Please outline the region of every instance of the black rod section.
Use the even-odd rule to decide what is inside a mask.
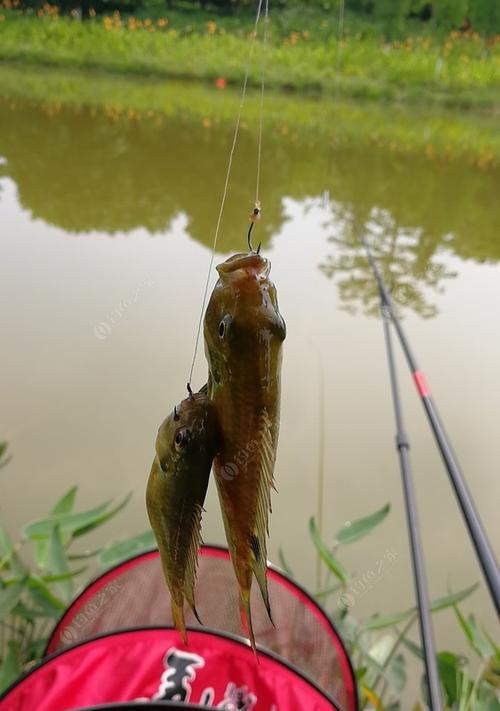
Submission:
[[[438,669],[425,569],[416,502],[413,484],[413,477],[409,453],[410,446],[405,430],[390,329],[390,313],[387,306],[380,297],[386,349],[396,428],[396,446],[398,451],[406,512],[407,527],[410,545],[421,642],[422,644],[430,711],[442,711],[442,702]]]
[[[432,430],[450,479],[485,579],[497,614],[500,615],[500,573],[494,553],[480,519],[443,425],[423,374],[419,369],[400,322],[395,313],[393,303],[364,235],[361,240],[365,248],[367,257],[377,282],[381,298],[386,307],[397,334]]]

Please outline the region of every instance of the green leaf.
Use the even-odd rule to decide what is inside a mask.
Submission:
[[[414,607],[405,611],[386,615],[376,615],[369,619],[363,626],[364,631],[382,629],[396,625],[408,619],[412,615],[416,615],[417,609]],[[432,612],[437,612],[452,606],[464,599],[474,592],[478,585],[476,584],[456,593],[450,594],[446,596],[436,599],[430,603],[430,608]]]
[[[91,531],[103,524],[112,518],[122,510],[128,503],[132,497],[132,492],[129,492],[119,504],[110,510],[104,513],[93,521],[81,527],[74,531],[73,536],[78,537]]]
[[[390,503],[387,503],[383,508],[368,516],[345,524],[335,536],[335,541],[339,544],[343,545],[350,544],[362,538],[367,535],[386,518],[390,510]]]
[[[323,590],[321,590],[315,593],[315,597],[319,599],[322,599],[327,597],[336,592],[344,587],[345,586],[341,583],[337,583],[337,584],[329,587]]]
[[[444,651],[437,654],[438,669],[441,682],[445,693],[447,706],[453,707],[460,699],[464,677],[462,669],[462,658],[450,652]]]
[[[367,666],[362,666],[355,669],[355,677],[358,681],[363,679],[363,678],[366,674],[367,670]]]
[[[2,561],[3,565],[0,565],[0,569],[4,566],[8,566],[9,570],[15,575],[21,577],[25,575],[27,571],[27,568],[15,549],[13,545],[6,529],[0,525],[0,558]]]
[[[406,663],[404,656],[399,652],[394,658],[390,664],[388,670],[388,676],[389,682],[396,695],[399,695],[404,688],[407,680]]]
[[[395,626],[407,620],[416,613],[415,607],[402,612],[384,615],[376,615],[366,621],[363,625],[363,630],[368,631],[379,630]]]
[[[430,608],[433,613],[453,606],[454,605],[470,596],[478,587],[478,583],[475,584],[456,593],[451,594],[431,601]]]
[[[51,515],[66,514],[71,513],[73,510],[76,498],[76,495],[79,487],[75,485],[68,490],[58,501],[55,505],[51,511]]]
[[[348,579],[349,574],[331,552],[320,536],[316,526],[315,520],[311,516],[309,523],[309,531],[313,542],[321,558],[330,570],[341,582],[346,583]]]
[[[44,652],[48,641],[48,638],[44,636],[31,640],[26,647],[25,654],[25,658],[28,663],[32,661],[37,662],[44,656]]]
[[[43,575],[41,577],[42,580],[47,583],[52,583],[74,578],[89,569],[85,566],[73,571],[69,570],[67,573]]]
[[[20,599],[25,587],[25,581],[20,581],[6,587],[0,589],[0,621],[4,620],[9,615]]]
[[[103,548],[99,548],[91,551],[90,550],[84,551],[80,553],[74,553],[68,554],[68,560],[86,560],[90,558],[94,557],[98,555],[102,552]]]
[[[50,536],[52,530],[55,526],[59,526],[63,536],[66,534],[76,537],[84,534],[103,524],[119,512],[127,504],[133,494],[129,493],[115,508],[108,510],[111,502],[109,501],[95,508],[80,513],[58,514],[36,521],[28,525],[24,529],[24,537],[34,540]]]
[[[21,672],[21,667],[19,661],[19,656],[16,643],[13,641],[9,641],[7,654],[0,665],[0,694],[4,691],[14,682]]]
[[[65,576],[57,584],[57,589],[61,596],[67,601],[71,599],[73,592],[73,586],[71,577],[67,577],[69,570],[68,561],[62,540],[59,526],[56,526],[52,529],[49,542],[47,565],[48,569],[52,574],[57,576],[61,575]]]
[[[66,607],[65,602],[55,595],[44,581],[37,575],[31,574],[28,578],[28,587],[31,596],[41,612],[44,612],[47,617],[59,617],[61,613]]]
[[[472,647],[481,659],[487,661],[496,655],[496,650],[495,645],[490,641],[485,633],[478,625],[473,615],[468,615],[467,622],[459,612],[458,614],[459,620],[464,631]],[[456,612],[459,611],[457,605],[455,608]]]
[[[6,451],[8,446],[8,442],[3,441],[1,442],[0,443],[0,469],[4,467],[11,461],[12,457],[10,456],[5,456]]]
[[[278,555],[279,563],[283,571],[289,576],[293,578],[294,577],[293,572],[291,568],[286,560],[284,553],[284,552],[281,547],[278,550]]]
[[[104,514],[112,502],[108,501],[90,510],[79,513],[52,515],[43,519],[38,520],[24,527],[23,535],[27,538],[34,540],[41,538],[48,538],[54,526],[59,525],[61,530],[73,532],[94,521]]]
[[[48,563],[49,543],[49,537],[42,537],[34,540],[34,553],[35,561],[37,566],[42,569],[46,568]]]
[[[411,640],[405,638],[402,639],[402,644],[418,658],[423,661],[424,657],[422,648]]]
[[[104,568],[111,567],[134,555],[138,554],[156,545],[154,533],[150,530],[136,536],[123,541],[118,542],[104,549],[99,556],[98,560],[100,565]]]

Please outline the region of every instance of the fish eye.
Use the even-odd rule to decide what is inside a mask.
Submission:
[[[231,321],[231,316],[227,315],[219,322],[218,333],[221,340],[223,340],[224,339],[226,335]]]
[[[182,451],[186,445],[188,441],[189,435],[189,431],[185,428],[178,430],[175,435],[174,440],[175,447],[177,451]]]

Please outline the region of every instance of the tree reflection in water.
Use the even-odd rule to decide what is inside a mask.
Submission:
[[[469,260],[497,262],[500,258],[498,195],[500,191],[499,171],[484,171],[463,161],[431,159],[418,153],[405,153],[371,143],[369,134],[350,141],[340,140],[328,122],[320,129],[285,123],[286,116],[280,116],[267,127],[261,177],[264,218],[259,226],[259,239],[266,250],[286,220],[285,196],[306,205],[320,202],[329,215],[325,231],[332,234],[330,255],[317,254],[321,271],[336,282],[343,307],[352,312],[360,307],[367,313],[377,313],[377,292],[357,237],[362,229],[371,233],[376,255],[396,301],[426,318],[436,314],[432,293],[440,290],[454,274],[450,268],[448,254]],[[52,105],[0,97],[0,155],[5,157],[0,173],[15,182],[19,204],[34,217],[72,233],[96,231],[104,235],[122,234],[140,228],[161,238],[179,213],[186,217],[186,230],[195,241],[211,247],[233,126],[232,122],[211,123],[194,116],[131,115],[82,105]],[[224,253],[246,249],[246,218],[253,206],[256,132],[244,127],[238,144],[218,247]],[[415,131],[425,130],[425,125],[416,121]],[[335,198],[324,203],[325,192]]]
[[[432,303],[429,291],[443,292],[444,280],[456,277],[456,272],[448,268],[442,247],[436,251],[436,240],[424,240],[422,228],[401,227],[388,210],[373,207],[365,223],[357,220],[345,207],[332,205],[337,233],[328,239],[336,248],[319,267],[324,274],[335,281],[338,289],[342,308],[353,315],[360,308],[368,315],[379,314],[379,296],[377,286],[360,240],[362,234],[366,235],[385,281],[396,304],[411,309],[424,318],[433,318],[437,313],[437,307]],[[450,240],[450,235],[442,241]]]

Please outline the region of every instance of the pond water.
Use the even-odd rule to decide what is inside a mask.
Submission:
[[[341,551],[345,567],[361,576],[393,553],[370,591],[355,598],[354,615],[399,611],[413,605],[413,590],[383,339],[375,286],[356,236],[367,231],[397,302],[412,344],[431,385],[485,527],[498,551],[500,350],[500,291],[499,172],[416,152],[396,152],[361,140],[333,145],[317,132],[288,125],[265,132],[261,186],[264,218],[254,232],[269,260],[288,332],[284,347],[282,418],[269,551],[274,561],[280,546],[298,579],[313,590],[316,584],[316,564],[307,524],[321,502],[324,535],[329,541],[344,522],[371,513],[390,501],[391,515],[371,536]],[[199,116],[142,117],[90,107],[4,98],[0,100],[0,215],[2,250],[0,281],[2,352],[0,437],[9,441],[14,459],[1,473],[1,518],[12,531],[47,512],[59,495],[76,482],[82,508],[134,491],[129,508],[99,533],[98,541],[138,533],[147,528],[144,494],[158,424],[185,393],[232,129],[231,122],[214,123]],[[398,358],[431,593],[434,597],[481,580],[481,588],[466,605],[490,628],[495,617],[447,478],[403,361]],[[257,128],[251,123],[242,128],[215,263],[245,248],[247,217],[253,201]],[[435,619],[438,648],[461,649],[461,634],[449,610]],[[224,542],[214,484],[210,485],[203,535],[208,542]],[[193,385],[205,383],[206,365],[201,348]],[[318,473],[324,459],[324,490],[318,494]]]

